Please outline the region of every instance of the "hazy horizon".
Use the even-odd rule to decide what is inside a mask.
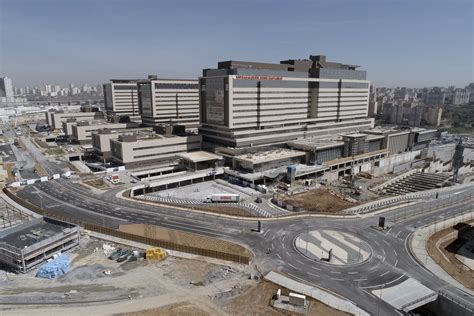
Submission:
[[[377,87],[390,87],[403,86],[416,88],[434,86],[450,86],[463,87],[473,80],[473,2],[469,0],[433,1],[376,1],[372,0],[354,1],[282,1],[258,0],[228,1],[207,0],[201,1],[180,0],[176,1],[122,0],[84,1],[36,0],[0,0],[0,76],[10,76],[15,87],[38,85],[44,83],[66,85],[70,83],[100,84],[112,78],[145,78],[149,73],[165,78],[195,78],[201,75],[202,69],[216,67],[219,61],[232,59],[275,63],[285,59],[300,59],[319,54],[326,55],[328,60],[359,65],[368,72],[368,78]]]

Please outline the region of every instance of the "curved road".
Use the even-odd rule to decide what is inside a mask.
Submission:
[[[328,289],[345,297],[369,313],[376,315],[395,315],[400,314],[394,308],[372,294],[371,290],[392,286],[412,277],[436,292],[440,290],[472,306],[473,297],[438,278],[414,260],[408,249],[408,238],[417,227],[464,212],[472,211],[474,193],[472,188],[459,187],[448,194],[441,194],[437,199],[391,210],[383,213],[391,227],[388,231],[380,231],[372,227],[378,224],[378,215],[363,215],[359,217],[339,218],[304,216],[272,219],[262,223],[263,233],[251,232],[257,225],[255,219],[231,219],[209,214],[199,214],[171,208],[136,202],[115,197],[119,189],[96,195],[90,190],[69,180],[60,179],[28,186],[18,193],[18,196],[46,209],[54,210],[70,217],[93,223],[114,227],[121,223],[147,223],[201,234],[231,241],[245,245],[253,251],[255,257],[252,263],[264,274],[272,270],[278,270],[294,278]],[[335,266],[308,259],[297,251],[294,246],[294,239],[303,232],[322,229],[340,230],[355,235],[370,245],[373,254],[367,261],[353,266]]]

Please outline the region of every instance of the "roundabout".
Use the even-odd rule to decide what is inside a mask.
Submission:
[[[356,236],[350,233],[333,230],[325,229],[323,230],[315,230],[302,233],[295,238],[294,245],[298,252],[309,259],[337,266],[348,266],[362,263],[369,259],[372,253],[371,247],[367,243]]]

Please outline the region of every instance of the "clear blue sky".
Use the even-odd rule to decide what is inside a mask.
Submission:
[[[368,73],[368,77],[376,86],[463,86],[473,80],[473,53],[474,31],[473,0],[323,0],[286,0],[177,0],[171,1],[125,0],[0,0],[0,76],[10,76],[15,86],[32,85],[48,82],[59,84],[88,82],[100,83],[112,78],[141,78],[149,74],[173,78],[194,78],[200,75],[203,68],[215,67],[218,61],[233,59],[272,62],[290,58],[306,58],[311,54],[325,54],[329,60],[361,65]]]

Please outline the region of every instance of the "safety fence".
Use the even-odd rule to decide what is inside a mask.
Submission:
[[[22,199],[5,187],[3,190],[5,194],[17,203],[43,216],[67,223],[69,223],[84,227],[84,229],[104,234],[115,237],[159,247],[170,250],[214,258],[222,260],[245,264],[250,264],[250,255],[243,255],[243,253],[249,253],[247,249],[239,245],[225,241],[235,249],[240,250],[235,253],[225,252],[199,247],[181,244],[170,241],[147,237],[120,231],[116,229],[105,227],[80,220],[76,218],[67,217],[57,212],[43,209],[26,200]],[[210,237],[205,237],[210,239],[214,239]]]

